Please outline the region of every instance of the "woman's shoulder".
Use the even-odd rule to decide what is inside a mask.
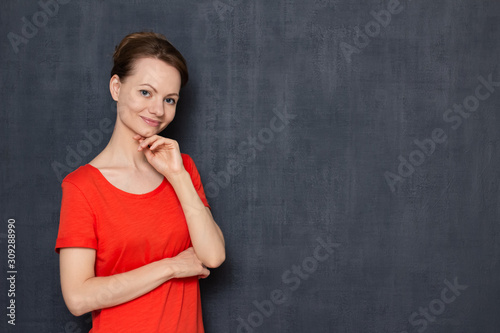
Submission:
[[[194,160],[192,159],[190,155],[183,153],[181,153],[182,158],[185,169],[191,174],[196,167]]]
[[[181,153],[181,156],[183,160],[184,165],[194,163],[192,159],[189,155],[185,153]]]
[[[68,182],[72,183],[75,185],[82,185],[88,182],[89,178],[92,177],[93,172],[92,167],[90,164],[86,164],[79,167],[75,170],[70,173],[63,179],[63,183]]]

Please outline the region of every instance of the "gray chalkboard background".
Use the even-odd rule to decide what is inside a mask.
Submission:
[[[0,100],[1,151],[0,296],[1,332],[89,332],[89,315],[74,318],[65,307],[60,290],[58,256],[54,251],[61,197],[60,178],[93,158],[106,144],[116,115],[108,87],[113,47],[128,33],[147,29],[162,33],[187,57],[191,80],[183,90],[176,118],[164,135],[178,140],[182,151],[191,155],[200,171],[216,220],[225,234],[228,260],[201,284],[206,332],[400,332],[496,333],[500,324],[500,167],[500,2],[468,0],[417,1],[407,0],[359,1],[337,0],[280,1],[204,0],[71,1],[67,0],[7,1],[1,3]],[[15,227],[15,297],[8,296],[8,219]],[[15,298],[15,326],[8,324],[8,305]]]

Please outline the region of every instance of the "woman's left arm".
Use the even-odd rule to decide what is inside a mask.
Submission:
[[[215,268],[221,265],[225,259],[225,243],[223,235],[220,229],[214,220],[209,208],[204,205],[199,196],[194,186],[189,173],[184,167],[183,162],[178,143],[174,140],[166,138],[156,135],[146,138],[137,135],[133,138],[139,142],[138,150],[143,152],[150,164],[159,172],[164,175],[173,187],[180,202],[186,219],[192,244],[198,258],[206,267]]]
[[[209,208],[204,205],[195,189],[188,171],[184,170],[183,172],[169,177],[169,181],[174,189],[180,202],[185,215],[193,247],[198,257],[203,264],[210,268],[215,268],[221,265],[225,259],[225,244],[222,232],[214,220]]]

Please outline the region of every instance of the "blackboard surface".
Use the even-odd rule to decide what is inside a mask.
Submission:
[[[58,227],[62,176],[93,159],[106,145],[116,113],[107,88],[113,47],[128,33],[147,29],[162,33],[187,57],[191,80],[183,90],[175,120],[163,134],[179,141],[181,150],[191,155],[199,169],[216,220],[226,235],[227,261],[201,284],[206,332],[459,332],[496,333],[500,324],[500,225],[499,220],[500,106],[500,1],[455,0],[431,1],[392,0],[376,1],[317,0],[301,1],[180,1],[71,1],[67,0],[5,1],[1,3],[0,95],[1,175],[1,210],[0,237],[2,332],[89,332],[90,316],[73,317],[65,307],[60,290],[58,256],[54,250]],[[15,272],[9,268],[8,235],[15,235]],[[15,325],[9,323],[10,303],[15,299]]]

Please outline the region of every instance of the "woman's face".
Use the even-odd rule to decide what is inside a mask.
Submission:
[[[117,125],[123,125],[129,129],[135,134],[139,134],[144,137],[149,137],[162,131],[173,119],[175,115],[176,106],[179,99],[179,93],[181,85],[181,77],[179,71],[172,66],[167,64],[161,60],[153,58],[141,58],[135,61],[131,75],[127,76],[124,80],[120,80],[116,74],[110,79],[110,89],[112,97],[117,103]]]

